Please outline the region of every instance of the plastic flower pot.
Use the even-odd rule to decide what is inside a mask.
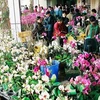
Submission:
[[[46,70],[49,70],[50,74],[49,78],[50,77],[51,78],[54,73],[56,76],[56,82],[58,80],[58,76],[59,66],[60,62],[56,60],[53,60],[52,63],[52,65],[48,66],[41,66],[40,69],[43,75],[46,74]]]

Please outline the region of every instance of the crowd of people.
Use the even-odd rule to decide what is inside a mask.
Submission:
[[[100,18],[96,10],[97,9],[92,9],[89,13],[89,9],[85,6],[81,7],[82,8],[78,8],[75,6],[71,6],[70,8],[65,5],[66,6],[60,5],[56,5],[54,8],[50,6],[45,10],[43,9],[45,8],[38,6],[40,7],[36,6],[35,7],[34,12],[37,12],[44,13],[44,18],[42,18],[39,16],[38,15],[35,24],[34,22],[32,33],[32,37],[35,38],[39,38],[42,34],[44,31],[46,34],[47,39],[48,37],[48,44],[50,43],[53,36],[57,37],[61,37],[60,38],[64,36],[68,33],[71,32],[73,27],[75,26],[79,26],[85,29],[85,33],[87,38],[93,38],[94,36],[95,35],[100,33],[100,29],[98,21]],[[72,23],[73,21],[73,25],[70,25],[70,23]]]

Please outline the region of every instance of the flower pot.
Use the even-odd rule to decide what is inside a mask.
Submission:
[[[50,79],[54,73],[56,76],[56,80],[58,80],[58,76],[59,66],[59,61],[55,60],[54,60],[52,61],[52,65],[48,66],[41,66],[40,69],[43,75],[47,73],[46,72],[47,68],[50,72],[50,77],[49,75]]]

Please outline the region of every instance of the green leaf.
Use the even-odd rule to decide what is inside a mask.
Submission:
[[[55,96],[53,95],[51,98],[51,100],[55,100]]]
[[[98,100],[100,100],[100,96],[99,94]]]
[[[74,90],[73,89],[75,88],[71,85],[70,84],[70,89]]]
[[[20,88],[18,85],[14,84],[12,90],[13,88],[13,91],[17,92]]]
[[[12,62],[14,61],[7,61],[5,62],[7,66],[8,65],[10,67],[12,67],[14,63]]]
[[[13,99],[11,100],[18,100],[18,98],[19,97],[15,96],[10,97]]]
[[[27,97],[25,97],[21,100],[31,100]]]
[[[63,59],[65,60],[61,60],[61,62],[64,62],[68,59]]]
[[[84,88],[84,86],[82,85],[77,85],[78,90],[81,92],[83,92]]]
[[[72,95],[70,96],[75,95],[76,95],[76,90],[70,90],[68,93],[68,95]]]
[[[83,94],[80,94],[78,100],[84,100],[84,98]]]
[[[17,76],[14,78],[14,82],[20,82],[22,80],[21,77],[22,76]]]
[[[95,93],[95,95],[94,100],[99,100],[100,97],[100,93]]]
[[[38,98],[36,98],[36,100],[41,100]]]
[[[55,60],[56,58],[57,60],[61,58],[60,56],[55,56]]]
[[[38,82],[37,80],[31,80],[29,83],[30,85],[35,84],[35,85],[39,83]]]
[[[57,91],[59,97],[61,95],[61,91],[59,89]]]
[[[65,53],[63,56],[63,59],[67,58],[67,55]]]
[[[54,83],[56,80],[56,75],[54,73],[51,78],[51,82]]]
[[[4,90],[7,91],[8,89],[8,83],[5,83],[2,85]]]
[[[28,70],[26,74],[27,77],[30,76],[32,77],[33,76],[33,72],[30,70]]]
[[[57,87],[56,87],[52,90],[52,94],[57,97],[58,95],[57,91]]]
[[[52,86],[58,86],[62,83],[58,82],[56,82],[52,84],[54,85]]]

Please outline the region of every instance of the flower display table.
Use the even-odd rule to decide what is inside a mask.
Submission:
[[[26,31],[22,32],[19,32],[18,35],[21,40],[21,42],[27,42],[27,37],[30,37],[31,35],[31,31]]]

